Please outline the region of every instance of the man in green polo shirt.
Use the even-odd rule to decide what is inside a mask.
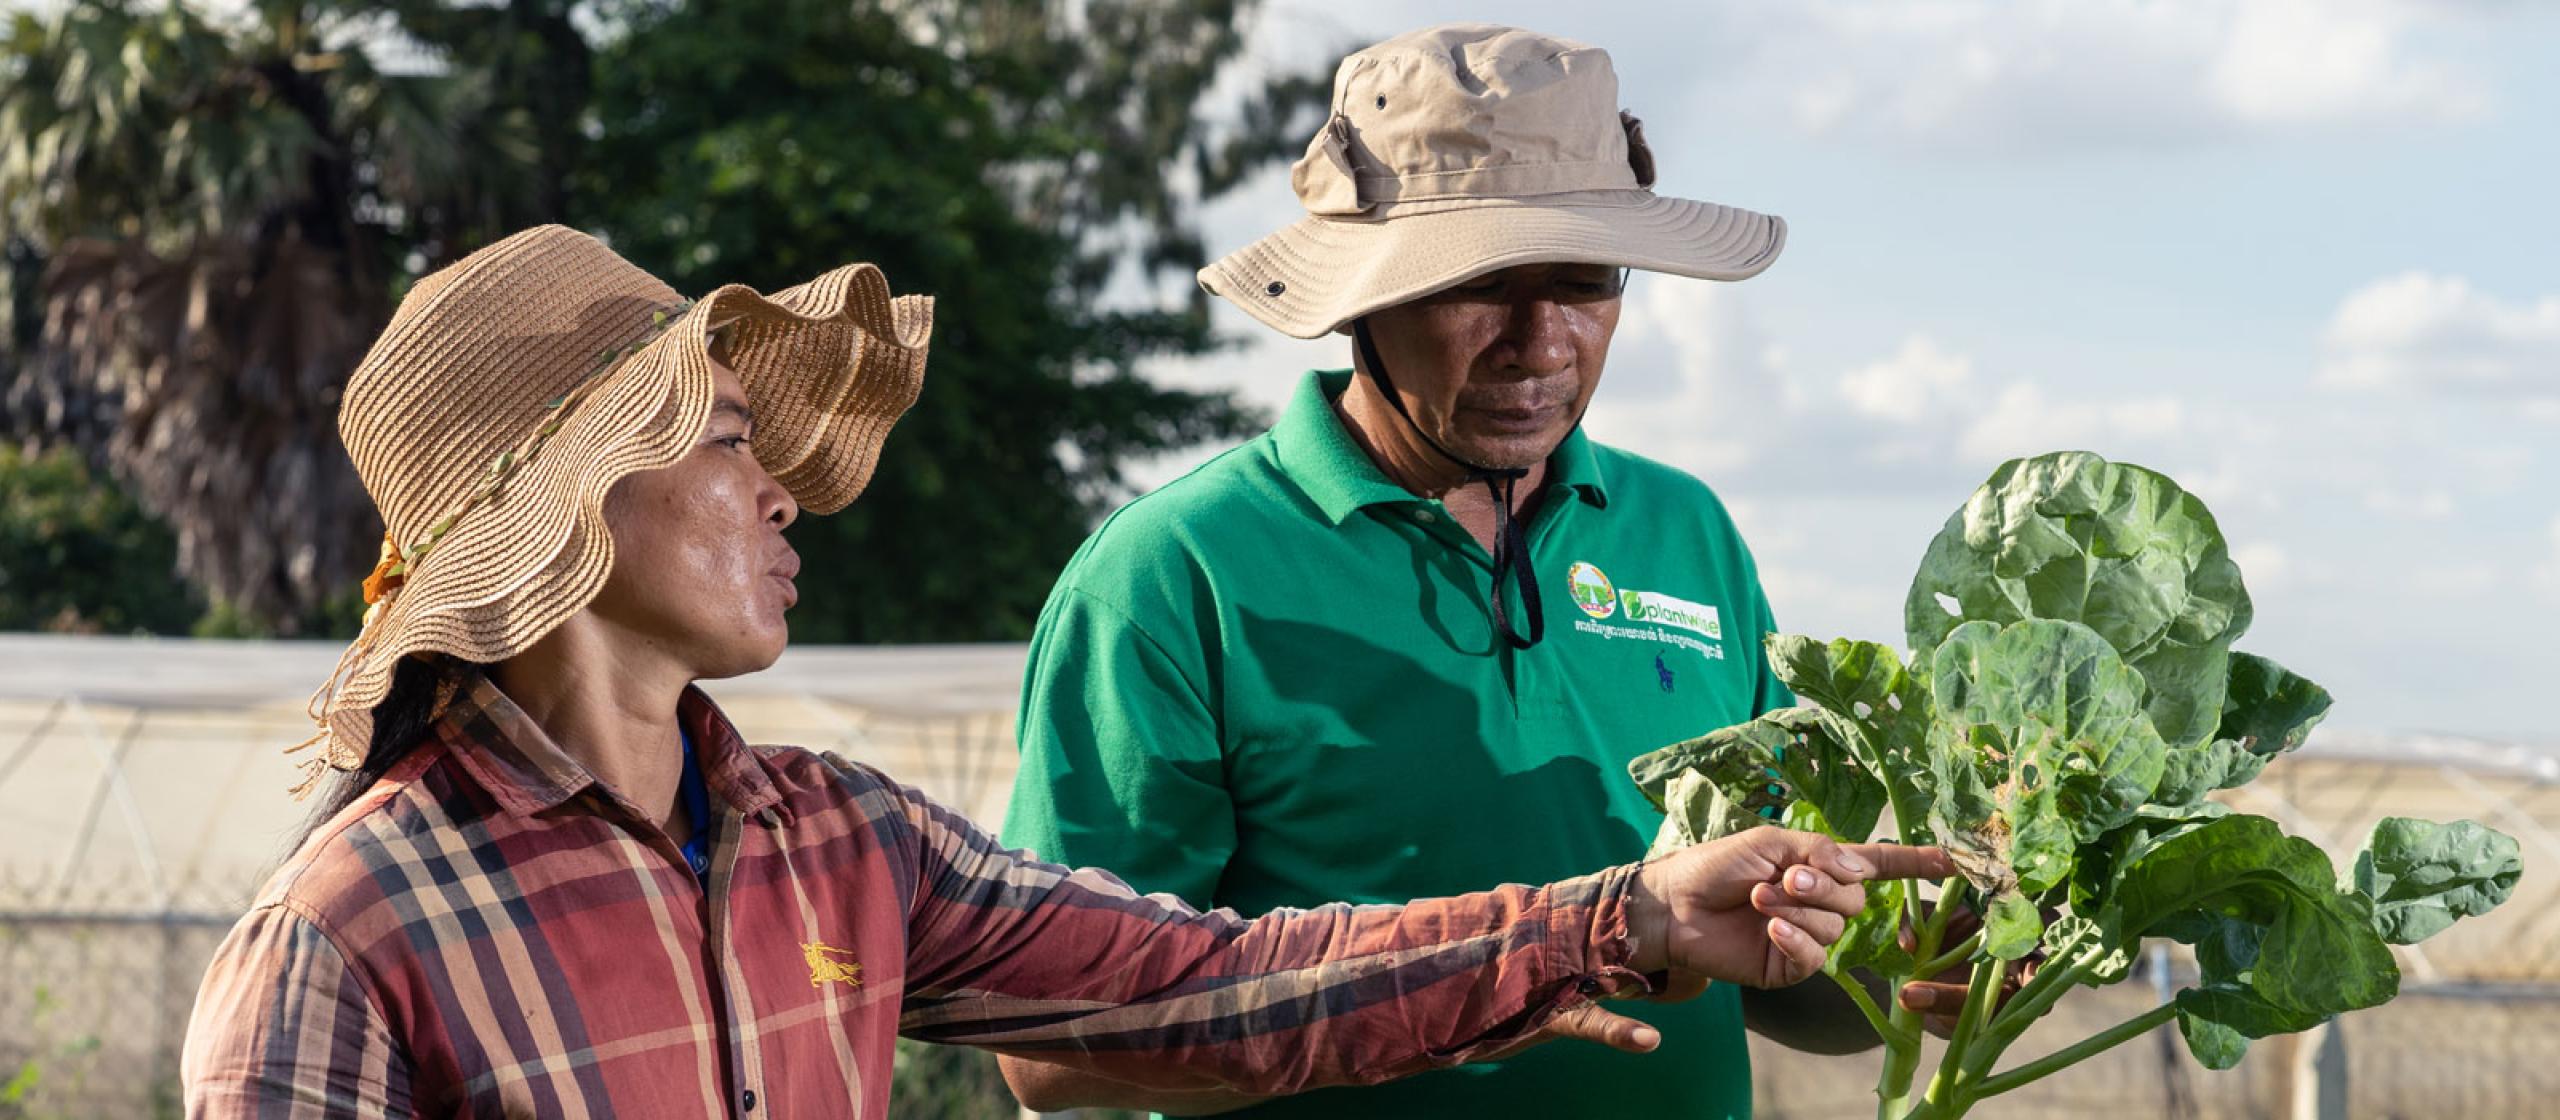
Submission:
[[[1690,475],[1590,440],[1578,426],[1599,380],[1629,267],[1731,281],[1765,269],[1784,242],[1778,218],[1652,194],[1653,160],[1601,50],[1480,24],[1426,29],[1353,54],[1337,74],[1333,116],[1292,175],[1309,217],[1203,270],[1206,287],[1289,335],[1350,334],[1356,370],[1307,374],[1274,429],[1119,511],[1064,571],[1036,628],[1020,723],[1021,765],[1004,835],[1045,858],[1113,869],[1136,886],[1250,914],[1332,900],[1383,902],[1547,879],[1642,855],[1660,818],[1625,775],[1631,757],[1790,702],[1765,665],[1760,639],[1774,627],[1750,555],[1713,491]],[[1640,1055],[1572,1041],[1381,1087],[1329,1090],[1264,1103],[1224,1094],[1152,1094],[1009,1058],[1006,1077],[1034,1108],[1098,1105],[1275,1117],[1748,1116],[1752,1100],[1742,997],[1722,986],[1686,1003],[1618,1005],[1659,1027],[1660,1050]],[[1839,1051],[1874,1044],[1855,1012],[1797,989],[1750,1007],[1751,1024],[1796,1044]]]

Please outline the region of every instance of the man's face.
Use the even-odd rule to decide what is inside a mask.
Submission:
[[[588,609],[626,641],[653,645],[701,679],[735,676],[765,668],[778,658],[788,638],[783,614],[797,599],[798,558],[781,533],[799,511],[787,491],[760,465],[751,447],[753,420],[738,376],[715,359],[715,405],[691,452],[666,468],[625,476],[609,493],[604,510],[616,550],[606,585]]]
[[[1621,274],[1613,267],[1583,264],[1529,264],[1492,272],[1419,299],[1370,314],[1368,325],[1392,382],[1418,426],[1452,453],[1487,467],[1527,467],[1546,459],[1577,423],[1597,386],[1620,311]]]

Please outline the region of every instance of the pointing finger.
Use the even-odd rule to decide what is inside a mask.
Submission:
[[[1934,846],[1917,846],[1883,843],[1841,844],[1834,860],[1839,866],[1839,877],[1848,881],[1884,879],[1941,879],[1954,875],[1957,869],[1944,849]]]

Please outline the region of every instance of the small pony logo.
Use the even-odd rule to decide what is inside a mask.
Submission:
[[[1675,681],[1674,671],[1665,663],[1661,655],[1657,654],[1654,660],[1654,666],[1657,672],[1659,686],[1662,691],[1668,693],[1674,691]]]
[[[850,959],[850,951],[815,942],[802,944],[804,957],[810,968],[810,981],[813,988],[818,988],[831,981],[844,983],[852,987],[861,987],[860,974],[861,964]]]

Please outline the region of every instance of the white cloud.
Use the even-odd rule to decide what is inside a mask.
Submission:
[[[1606,374],[1586,421],[1611,439],[1708,477],[1745,466],[1766,443],[1772,418],[1787,414],[1793,408],[1783,378],[1786,350],[1768,340],[1750,315],[1744,295],[1729,285],[1670,277],[1647,277],[1623,307]]]
[[[1777,559],[1777,550],[1761,549],[1763,557],[1759,570],[1764,589],[1783,629],[1829,637],[1853,635],[1903,647],[1901,628],[1889,624],[1900,616],[1903,599],[1901,586],[1878,579],[1841,575],[1810,563]]]
[[[2212,71],[2213,95],[2242,121],[2264,125],[2463,119],[2479,116],[2489,107],[2486,93],[2454,61],[2411,57],[2402,47],[2407,34],[2427,13],[2421,7],[2373,0],[2255,0],[2237,5]]]
[[[1728,286],[1665,281],[1630,298],[1612,351],[1610,372],[1587,420],[1595,436],[1725,483],[1798,496],[1894,493],[1960,496],[2005,459],[2071,448],[2151,460],[2161,447],[2190,440],[2197,420],[2178,397],[2156,393],[2126,396],[2055,391],[2036,378],[1986,378],[1972,355],[1925,332],[1907,335],[1892,353],[1828,376],[1789,368],[1783,347],[1771,343],[1748,310],[1748,296]],[[2225,432],[2234,427],[2217,417],[2203,417]]]
[[[2474,288],[2466,278],[2413,271],[2371,282],[2346,296],[2330,319],[2322,340],[2330,355],[2321,374],[2329,384],[2352,387],[2408,386],[2453,388],[2522,396],[2531,411],[2560,410],[2560,295],[2547,295],[2529,304],[2513,303]]]
[[[2504,566],[2489,560],[2463,560],[2418,568],[2410,574],[2408,585],[2411,591],[2423,597],[2453,599],[2472,598],[2494,595],[2512,583]]]
[[[1964,426],[1955,449],[1968,460],[1994,462],[2014,457],[2068,449],[2086,449],[2108,456],[2122,442],[2155,440],[2178,431],[2185,409],[2175,397],[2151,396],[2102,401],[2053,399],[2034,381],[2019,381],[2002,390],[1989,406]]]
[[[2412,45],[2413,33],[2451,14],[2395,0],[2190,0],[2178,4],[2132,0],[1940,0],[1932,3],[1810,3],[1759,10],[1756,18],[1722,30],[1761,45],[1720,96],[1751,95],[1806,132],[1858,135],[1926,148],[1960,149],[2147,146],[2294,129],[2440,123],[2478,118],[2492,106],[2484,86],[2454,59],[2431,57]]]
[[[2550,550],[2547,558],[2534,569],[2534,586],[2543,598],[2554,603],[2560,603],[2560,517],[2555,517],[2549,528],[2549,538]]]
[[[2244,574],[2247,586],[2255,593],[2286,587],[2290,566],[2290,556],[2282,546],[2271,542],[2253,542],[2230,549],[2231,558]]]
[[[2365,507],[2374,512],[2392,517],[2419,520],[2441,520],[2452,516],[2456,507],[2452,496],[2441,488],[2414,492],[2384,488],[2368,492],[2364,499]]]
[[[1854,412],[1901,424],[1916,424],[1938,409],[1940,402],[1966,390],[1971,383],[1973,365],[1970,357],[1948,353],[1927,335],[1911,334],[1893,356],[1857,369],[1840,379],[1839,396]]]

